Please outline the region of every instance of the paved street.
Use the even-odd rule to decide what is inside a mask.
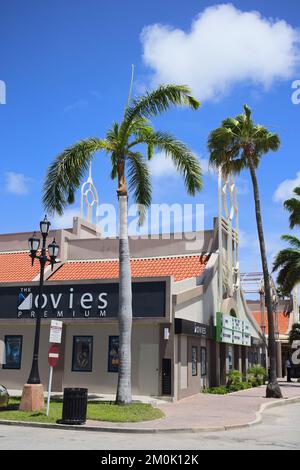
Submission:
[[[208,433],[170,433],[154,435],[148,434],[125,434],[73,431],[35,429],[7,426],[0,426],[0,449],[67,449],[71,450],[80,449],[102,450],[127,449],[174,449],[178,450],[191,449],[203,450],[208,449],[261,449],[296,450],[300,449],[300,404],[293,404],[282,407],[274,408],[264,413],[263,423],[254,427],[232,431]]]

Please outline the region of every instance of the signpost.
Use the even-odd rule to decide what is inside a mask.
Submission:
[[[52,320],[51,322],[50,331],[50,335],[49,342],[53,344],[54,343],[59,344],[61,343],[62,333],[63,322],[62,321]]]
[[[50,347],[48,354],[48,363],[50,367],[49,380],[48,389],[47,406],[46,415],[49,415],[50,404],[52,384],[53,374],[53,368],[57,366],[60,358],[60,353],[58,344],[60,344],[62,339],[62,332],[63,322],[55,320],[51,320],[50,335],[49,341],[53,344]]]

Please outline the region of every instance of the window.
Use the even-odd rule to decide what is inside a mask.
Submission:
[[[201,347],[201,376],[203,377],[207,375],[207,351],[206,347]]]
[[[3,365],[3,369],[21,369],[22,350],[22,346],[23,336],[11,335],[13,336],[6,336],[4,341],[5,345],[5,364]]]
[[[109,340],[108,359],[108,372],[118,372],[119,360],[119,336],[109,336]]]
[[[197,350],[198,348],[196,346],[192,346],[192,376],[197,376],[198,372],[197,367],[197,355],[198,357]]]
[[[93,341],[93,336],[73,336],[73,348],[72,367],[72,371],[79,372],[91,372],[92,370]]]

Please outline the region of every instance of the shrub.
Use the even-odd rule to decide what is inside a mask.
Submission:
[[[203,393],[208,394],[213,394],[224,395],[229,393],[229,389],[224,386],[220,386],[218,387],[214,387],[208,388],[202,391]]]
[[[227,386],[237,386],[241,384],[242,382],[242,374],[237,370],[231,370],[227,375],[228,380],[227,382]]]
[[[247,372],[248,374],[248,379],[254,388],[255,387],[263,385],[265,383],[267,375],[266,369],[260,365],[255,365],[250,368],[249,368]]]
[[[252,385],[247,382],[242,382],[240,383],[235,385],[231,385],[227,387],[228,391],[231,393],[252,388]]]

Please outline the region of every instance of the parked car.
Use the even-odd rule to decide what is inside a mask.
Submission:
[[[7,390],[5,386],[1,385],[0,386],[0,408],[4,408],[8,406],[9,400],[9,395]]]

